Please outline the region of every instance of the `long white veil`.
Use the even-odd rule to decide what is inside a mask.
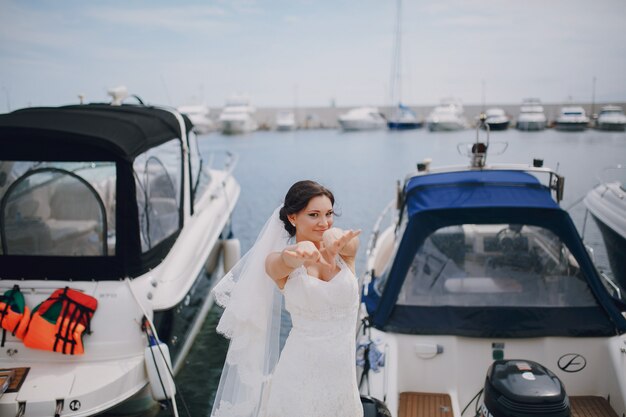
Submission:
[[[269,253],[282,250],[290,238],[279,217],[280,206],[273,213],[264,226],[252,248],[212,290],[218,304],[225,308],[216,330],[231,340],[211,414],[212,417],[258,417],[263,415],[263,400],[268,393],[271,374],[278,360],[282,297],[275,283],[265,272],[265,260]]]

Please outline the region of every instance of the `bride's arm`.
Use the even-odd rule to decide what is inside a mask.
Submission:
[[[324,233],[324,246],[331,252],[338,253],[354,274],[355,268],[355,260],[359,245],[359,240],[358,235],[360,234],[360,230],[349,230],[345,231],[338,228],[332,228]]]
[[[312,242],[307,241],[303,241],[287,247],[282,252],[272,252],[266,257],[265,266],[266,272],[275,282],[281,290],[284,286],[290,273],[295,269],[307,262],[316,262],[321,261],[321,255],[319,251]]]

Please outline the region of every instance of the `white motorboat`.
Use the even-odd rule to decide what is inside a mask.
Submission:
[[[547,119],[542,105],[539,99],[531,99],[533,98],[524,100],[520,109],[520,113],[517,119],[516,126],[517,129],[523,131],[536,131],[545,130],[547,123]]]
[[[626,131],[626,116],[623,110],[620,106],[611,105],[607,105],[602,107],[600,113],[597,118],[596,123],[597,128],[601,130],[616,131]]]
[[[582,131],[587,129],[590,120],[588,116],[586,116],[585,110],[580,106],[568,106],[561,108],[560,113],[555,122],[555,129],[563,131]]]
[[[0,355],[0,415],[4,417],[90,416],[109,411],[123,415],[159,411],[157,400],[171,402],[171,412],[177,415],[173,377],[180,369],[212,303],[210,289],[239,256],[237,239],[225,240],[231,235],[231,216],[241,189],[231,173],[234,164],[214,168],[202,162],[190,120],[172,108],[138,105],[88,104],[49,108],[27,108],[0,116],[0,319],[5,330]]]
[[[386,120],[377,107],[360,107],[351,110],[346,113],[339,116],[338,121],[341,128],[346,131],[376,130],[386,128]]]
[[[459,100],[452,99],[445,99],[440,105],[435,107],[426,120],[429,131],[456,131],[466,129],[468,125],[467,121],[463,115],[463,107]]]
[[[254,118],[254,114],[256,113],[256,108],[250,105],[250,101],[247,96],[239,95],[235,95],[228,99],[224,108],[219,117],[219,121],[221,132],[224,134],[237,134],[248,133],[257,130],[258,124]]]
[[[378,415],[398,417],[417,416],[570,416],[587,415],[620,416],[626,412],[626,306],[616,285],[597,271],[568,213],[560,207],[565,179],[538,162],[531,165],[486,165],[488,143],[478,141],[467,148],[472,161],[469,166],[431,169],[429,162],[419,163],[417,172],[410,172],[398,188],[397,198],[388,205],[376,223],[367,249],[366,271],[362,279],[362,324],[357,334],[357,363],[361,366],[358,376],[361,393],[379,409],[388,408]]]
[[[602,235],[611,269],[615,278],[622,288],[626,288],[626,264],[624,261],[626,258],[626,186],[623,181],[616,180],[606,181],[594,187],[585,197],[584,202],[596,223]],[[616,167],[622,172],[626,172],[621,166]]]
[[[296,121],[294,113],[291,111],[279,111],[276,116],[276,130],[281,131],[290,131],[296,129]]]
[[[210,109],[205,105],[185,105],[177,108],[177,111],[187,116],[193,124],[193,131],[197,134],[205,134],[210,132],[215,129],[215,125],[212,119],[211,120]]]
[[[485,115],[486,116],[485,123],[483,126],[488,125],[491,132],[492,131],[499,131],[508,129],[510,122],[510,117],[506,114],[504,110],[500,108],[493,108],[486,110]]]

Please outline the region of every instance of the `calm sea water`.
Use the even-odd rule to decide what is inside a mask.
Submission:
[[[257,132],[249,135],[228,137],[215,133],[200,137],[202,153],[225,150],[238,154],[240,158],[234,174],[241,186],[241,195],[233,217],[234,234],[240,239],[243,253],[250,248],[266,219],[280,203],[290,185],[300,179],[314,179],[335,192],[337,212],[341,215],[334,221],[338,227],[363,229],[362,243],[357,262],[357,274],[363,274],[365,246],[374,223],[380,212],[395,196],[396,182],[415,169],[416,163],[432,157],[432,166],[465,165],[469,161],[457,151],[457,144],[474,142],[476,135],[474,131],[432,133],[423,129],[403,132],[374,131],[346,133],[334,130],[317,130],[286,132]],[[584,204],[577,202],[599,181],[598,176],[604,168],[626,163],[626,133],[613,133],[590,130],[575,133],[550,130],[539,132],[508,131],[491,133],[491,143],[506,142],[509,148],[500,155],[489,154],[487,163],[531,163],[534,157],[543,159],[545,166],[555,169],[566,178],[563,207],[567,208],[581,231],[585,215]],[[178,391],[182,394],[192,416],[209,416],[227,347],[227,341],[214,333],[221,310],[215,306],[210,313],[177,379]],[[597,263],[602,267],[608,267],[601,238],[594,223],[588,218],[584,238],[595,250]],[[179,399],[179,414],[183,417],[186,413]],[[160,417],[171,416],[170,411],[162,411]]]

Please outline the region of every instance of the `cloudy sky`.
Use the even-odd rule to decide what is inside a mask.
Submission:
[[[202,101],[212,106],[221,106],[229,95],[238,92],[248,94],[256,106],[337,106],[390,104],[389,93],[396,0],[328,0],[98,1],[36,1],[0,0],[0,112],[31,105],[57,105],[77,102],[80,92],[90,101],[107,101],[106,89],[122,84],[149,103],[177,105]],[[538,97],[547,103],[591,100],[594,76],[596,80],[596,101],[626,101],[626,0],[403,0],[402,96],[407,104],[435,105],[442,97],[456,96],[466,104],[481,103],[484,91],[487,103],[518,103],[525,97]]]

